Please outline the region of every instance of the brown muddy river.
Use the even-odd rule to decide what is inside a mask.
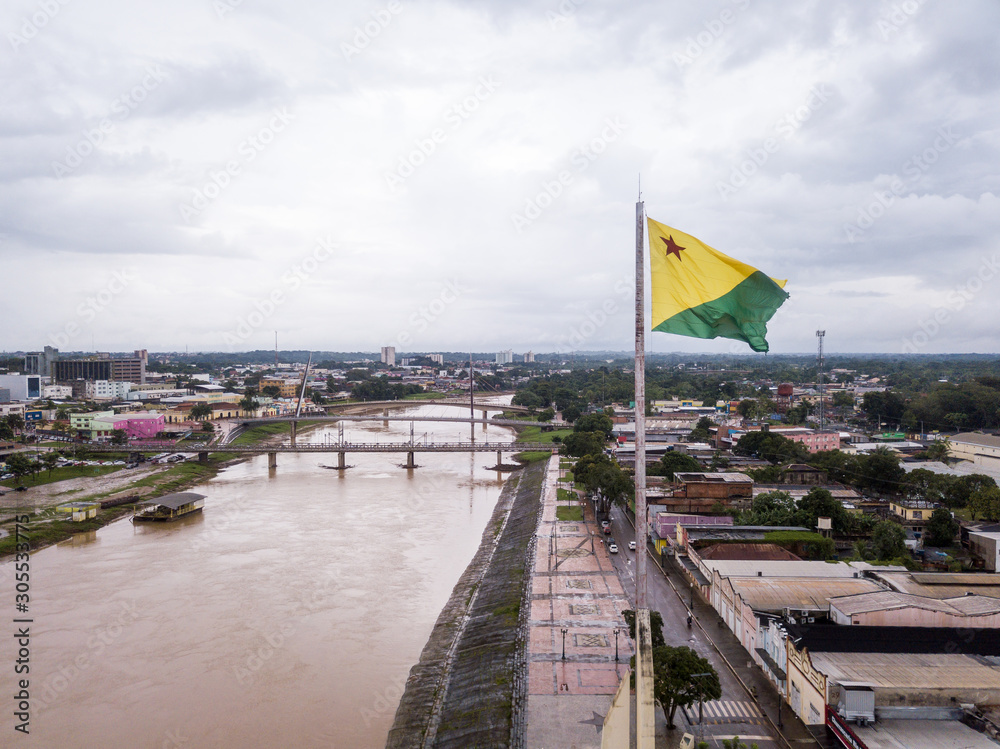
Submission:
[[[269,473],[266,455],[231,468],[195,490],[206,495],[204,513],[172,524],[134,525],[126,520],[31,556],[31,734],[25,737],[13,731],[14,646],[12,562],[0,566],[1,614],[6,623],[0,648],[3,702],[0,746],[51,747],[333,747],[359,749],[382,747],[405,680],[452,588],[474,554],[503,484],[491,470],[496,454],[417,454],[418,470],[400,469],[405,454],[347,455],[352,468],[342,474],[319,466],[336,464],[336,454],[279,454],[277,470]],[[409,422],[346,424],[347,439],[408,441]],[[415,432],[438,441],[469,440],[469,425],[416,423]],[[424,405],[407,414],[459,415],[459,410]],[[337,439],[336,425],[299,439],[311,442]],[[489,440],[512,440],[511,430],[490,426]]]

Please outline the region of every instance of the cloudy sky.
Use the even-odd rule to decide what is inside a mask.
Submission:
[[[773,353],[813,351],[819,327],[831,352],[998,352],[1000,300],[1000,159],[1000,69],[995,40],[1000,8],[994,0],[801,2],[775,0],[491,2],[261,2],[257,0],[10,0],[0,8],[0,238],[0,349],[131,350],[235,351],[271,347],[278,329],[282,348],[373,351],[393,343],[399,351],[531,349],[535,352],[631,348],[635,205],[640,173],[647,214],[783,279],[791,296],[769,326]],[[745,345],[653,334],[652,351],[750,351]]]

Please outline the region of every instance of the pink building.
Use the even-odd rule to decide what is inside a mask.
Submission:
[[[137,413],[129,414],[126,418],[127,425],[123,427],[128,435],[129,439],[135,439],[139,440],[152,438],[163,431],[165,422],[165,415],[157,413],[148,413],[142,414]]]
[[[163,430],[165,419],[164,414],[154,413],[130,413],[92,420],[91,437],[98,440],[111,439],[114,430],[124,430],[129,440],[140,440],[153,438]]]
[[[835,432],[823,432],[795,433],[783,434],[779,431],[771,430],[793,441],[802,443],[806,446],[810,453],[839,449],[840,445],[840,440],[839,433]]]

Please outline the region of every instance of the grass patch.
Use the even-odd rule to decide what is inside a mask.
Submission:
[[[517,427],[520,431],[517,438],[517,442],[551,443],[556,436],[563,438],[567,435],[573,433],[570,429],[545,432],[538,426],[530,426],[525,428]],[[550,459],[551,453],[547,451],[538,451],[536,452],[524,452],[516,454],[515,459],[523,463],[530,463]]]
[[[578,506],[558,506],[556,509],[557,520],[564,521],[575,521],[582,522],[584,518],[582,508]]]
[[[267,424],[256,426],[242,433],[229,443],[234,446],[247,446],[254,445],[263,440],[278,435],[290,435],[291,431],[290,421],[281,423]]]
[[[575,482],[575,477],[572,471],[567,471],[564,477],[559,480],[572,484],[576,483]]]
[[[557,499],[561,501],[574,501],[578,499],[578,498],[574,493],[569,490],[561,488],[557,488]]]
[[[121,470],[123,466],[68,466],[53,469],[50,476],[46,469],[32,477],[23,477],[19,480],[12,479],[5,481],[0,485],[9,488],[13,488],[20,483],[29,487],[42,485],[70,479],[85,477],[91,478],[108,474]]]
[[[404,396],[403,400],[428,400],[439,399],[447,397],[447,394],[439,392],[423,392],[421,393],[417,393]]]
[[[517,427],[520,431],[516,441],[520,442],[551,443],[557,435],[561,440],[572,433],[572,429],[555,430],[543,432],[541,426],[528,426],[523,429]]]

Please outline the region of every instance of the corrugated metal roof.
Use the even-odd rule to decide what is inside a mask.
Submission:
[[[731,577],[756,576],[761,572],[764,578],[798,577],[821,578],[851,578],[862,573],[844,562],[831,563],[820,561],[788,561],[704,560],[704,565],[711,570],[717,570],[722,577]]]
[[[949,437],[949,441],[953,444],[969,444],[992,447],[1000,448],[1000,437],[976,432],[977,433],[964,433]]]
[[[952,573],[928,574],[901,572],[875,571],[874,574],[895,590],[906,593],[940,599],[949,599],[961,597],[969,593],[1000,599],[1000,575],[985,575]],[[978,578],[967,582],[962,579],[966,577]],[[921,582],[920,578],[928,579],[928,582]],[[988,578],[996,578],[995,582]]]
[[[741,577],[732,577],[728,579],[736,592],[756,611],[780,611],[785,608],[815,611],[829,611],[830,599],[838,597],[879,590],[879,585],[867,579],[843,578],[830,578],[826,579],[811,577],[793,578]]]
[[[810,656],[813,666],[837,683],[848,682],[863,682],[881,688],[949,689],[1000,689],[1000,670],[973,656],[958,654],[848,653],[812,652]]]
[[[909,608],[915,608],[932,611],[937,611],[959,616],[970,616],[1000,613],[1000,599],[975,595],[963,596],[951,599],[940,599],[885,590],[877,592],[862,594],[832,599],[830,605],[847,616],[863,613]]]

